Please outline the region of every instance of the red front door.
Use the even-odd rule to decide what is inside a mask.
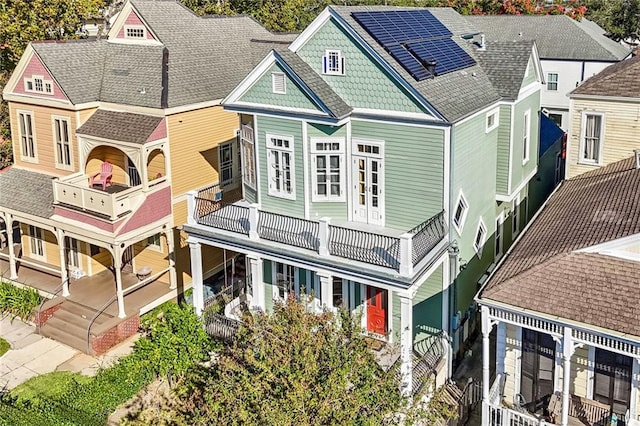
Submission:
[[[375,287],[367,286],[367,331],[383,335],[386,334],[387,312],[387,302],[386,291]]]

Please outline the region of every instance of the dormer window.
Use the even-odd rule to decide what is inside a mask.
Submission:
[[[342,56],[341,51],[337,50],[326,50],[323,59],[323,73],[330,75],[344,75],[344,59]]]
[[[141,26],[126,26],[125,29],[125,38],[141,39],[145,39],[146,37],[145,31],[145,27]]]
[[[51,80],[47,80],[42,76],[33,76],[30,78],[25,78],[25,89],[27,92],[38,93],[53,94],[53,83]]]

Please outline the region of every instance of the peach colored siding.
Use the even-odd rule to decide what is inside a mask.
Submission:
[[[172,115],[168,117],[168,126],[170,145],[172,184],[173,197],[180,196],[191,190],[203,187],[218,182],[218,172],[215,168],[218,155],[216,147],[221,143],[235,139],[238,126],[238,118],[237,114],[224,111],[221,106],[216,106]]]
[[[516,377],[519,373],[516,369],[516,360],[519,355],[521,348],[521,343],[517,338],[517,327],[512,325],[508,324],[506,330],[506,341],[505,372],[504,400],[509,401],[513,401],[514,395],[520,391],[515,389],[515,381]]]
[[[60,253],[58,247],[56,236],[50,231],[43,229],[43,233],[44,241],[43,240],[44,260],[37,258],[36,260],[44,262],[55,268],[60,268]],[[29,224],[23,223],[20,224],[22,235],[22,252],[25,257],[34,257],[31,251],[31,237],[29,233]]]
[[[640,105],[633,103],[597,100],[571,99],[571,107],[568,170],[568,177],[572,177],[597,168],[600,166],[578,164],[582,127],[582,112],[598,112],[604,114],[604,129],[602,157],[602,166],[633,156],[633,150],[640,147]]]
[[[173,207],[173,214],[174,226],[181,226],[187,222],[187,204],[186,200],[178,202],[174,202]]]
[[[110,267],[113,263],[112,264],[113,259],[109,251],[101,247],[99,253],[95,255],[91,258],[91,275],[95,275],[105,270]]]
[[[108,161],[113,164],[112,179],[112,183],[120,183],[126,185],[128,184],[128,176],[125,170],[126,164],[126,154],[123,152],[115,148],[107,146],[99,146],[92,150],[87,159],[86,173],[90,176],[94,174],[99,173],[103,162]]]
[[[147,238],[134,244],[134,267],[136,270],[143,267],[148,266],[152,268],[152,273],[154,274],[168,267],[168,260],[166,252],[167,245],[166,244],[166,238],[161,234],[160,241],[160,250],[147,244]]]
[[[78,170],[78,153],[76,136],[75,131],[77,127],[75,111],[71,111],[62,109],[10,102],[9,104],[10,120],[11,125],[15,164],[27,168],[36,169],[40,172],[55,175],[66,175]],[[72,155],[72,163],[74,170],[65,170],[56,168],[56,152],[53,131],[53,116],[68,118],[70,127],[70,139]],[[20,133],[18,119],[18,111],[32,112],[34,131],[35,148],[37,159],[37,164],[32,162],[26,162],[21,159],[21,154],[22,150],[20,140]]]
[[[154,179],[159,175],[164,176],[166,175],[165,166],[165,156],[161,150],[154,150],[149,156],[147,165],[148,175],[150,180]]]
[[[79,111],[78,112],[79,120],[78,127],[79,127],[87,121],[93,114],[97,109],[98,108],[89,108]]]

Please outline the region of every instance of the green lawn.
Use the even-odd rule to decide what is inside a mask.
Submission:
[[[90,382],[91,378],[77,373],[65,372],[59,372],[57,371],[35,377],[18,386],[11,391],[11,396],[15,397],[18,401],[32,401],[40,399],[47,400],[57,400],[74,388],[80,384],[84,384]]]
[[[0,337],[0,356],[4,355],[10,348],[10,344],[7,341]]]

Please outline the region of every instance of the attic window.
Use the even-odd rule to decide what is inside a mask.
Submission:
[[[35,93],[53,94],[53,83],[51,80],[47,80],[42,76],[35,76],[35,75],[30,78],[25,78],[24,82],[25,84],[25,91]]]
[[[144,39],[146,36],[145,32],[146,32],[144,27],[140,26],[128,26],[126,27],[125,28],[125,38],[127,38]]]
[[[323,73],[330,75],[344,75],[344,58],[339,50],[326,50],[323,59]]]
[[[272,87],[273,93],[278,94],[286,94],[286,81],[285,74],[283,73],[272,73]]]
[[[497,128],[499,123],[499,109],[495,109],[490,111],[486,114],[486,133],[487,133]]]

